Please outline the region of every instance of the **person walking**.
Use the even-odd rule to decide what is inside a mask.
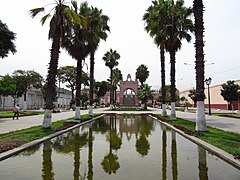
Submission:
[[[19,112],[20,108],[18,103],[14,108],[13,110],[14,112],[13,118],[14,120],[16,116],[18,120],[19,116]]]

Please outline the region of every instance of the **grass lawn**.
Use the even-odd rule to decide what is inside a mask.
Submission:
[[[38,115],[44,114],[44,112],[40,112],[39,110],[39,112],[35,111],[28,111],[24,112],[20,112],[19,114],[19,117],[25,116]],[[14,113],[15,112],[10,111],[6,111],[4,112],[0,112],[0,118],[9,118],[13,117]]]
[[[240,134],[231,132],[227,132],[216,128],[208,127],[208,131],[206,132],[198,133],[194,133],[194,137],[195,136],[200,139],[221,149],[235,156],[235,157],[240,155]],[[170,124],[178,128],[179,127],[183,127],[191,131],[195,132],[195,123],[190,121],[189,121],[179,118],[178,117],[176,121],[170,121],[169,118],[170,120],[169,116],[167,117],[162,117],[161,115],[157,115],[158,118],[161,119],[165,120]]]
[[[42,138],[46,136],[54,133],[65,126],[65,122],[72,119],[76,119],[74,118],[70,118],[66,120],[61,120],[52,123],[52,127],[48,129],[41,128],[43,127],[41,126],[37,126],[21,130],[18,130],[16,131],[3,134],[0,134],[0,153],[14,148],[26,143]],[[91,119],[92,117],[88,115],[82,115],[80,121],[83,121],[87,119]],[[100,114],[95,114],[94,117],[98,116]],[[71,125],[75,125],[77,123],[75,123]],[[76,121],[78,123],[79,121],[80,120]],[[69,127],[69,125],[66,126]]]

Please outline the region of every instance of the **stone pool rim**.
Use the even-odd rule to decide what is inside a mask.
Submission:
[[[235,167],[236,168],[240,170],[240,161],[235,159],[234,159],[233,155],[230,154],[208,143],[198,138],[187,134],[173,126],[167,123],[162,121],[156,117],[153,116],[149,114],[149,118],[150,117],[162,124],[175,131],[179,134],[183,136],[185,138],[202,147],[206,150],[228,163]]]

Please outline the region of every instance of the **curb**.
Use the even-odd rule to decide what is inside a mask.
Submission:
[[[240,170],[240,161],[237,160],[232,157],[234,156],[230,154],[208,143],[202,140],[184,133],[184,132],[165,122],[162,121],[155,117],[151,115],[149,115],[150,117],[164,125],[173,130],[187,139],[200,146],[212,153],[221,159],[235,167]]]
[[[0,154],[0,161],[2,161],[8,158],[25,150],[33,146],[43,143],[43,142],[51,139],[55,137],[65,133],[71,130],[93,121],[104,116],[106,114],[103,114],[99,116],[92,119],[75,125],[66,129],[62,130],[50,135],[44,137],[22,145],[11,150],[4,152]]]

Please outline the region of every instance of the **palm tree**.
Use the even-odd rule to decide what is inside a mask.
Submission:
[[[120,59],[120,56],[115,49],[114,52],[111,48],[110,51],[108,51],[104,54],[103,59],[105,62],[105,64],[108,68],[109,66],[110,72],[110,85],[111,83],[110,92],[110,109],[114,108],[113,107],[113,88],[112,84],[113,78],[113,68],[118,65],[118,61],[116,60]]]
[[[113,87],[114,91],[113,95],[114,99],[114,103],[116,106],[117,94],[117,87],[119,84],[119,83],[123,78],[121,71],[121,69],[120,71],[117,67],[116,69],[113,69],[113,81],[112,79],[113,83]]]
[[[141,85],[137,95],[139,100],[141,100],[144,105],[144,108],[146,111],[147,107],[147,101],[152,99],[153,97],[152,93],[151,86],[148,85],[148,84],[145,84]]]
[[[175,107],[176,101],[176,93],[175,76],[176,51],[180,50],[181,46],[182,45],[181,40],[185,39],[188,42],[192,41],[191,40],[191,36],[188,32],[193,32],[194,28],[194,27],[193,23],[191,19],[189,19],[192,14],[192,8],[190,7],[188,8],[184,6],[184,1],[182,0],[178,0],[175,2],[170,0],[167,6],[168,15],[167,13],[168,24],[165,26],[165,30],[168,36],[167,37],[165,47],[166,45],[166,49],[170,54],[170,60],[171,68],[170,72],[171,80],[171,112],[170,119],[175,121],[176,117]]]
[[[142,64],[137,68],[135,75],[136,75],[136,80],[137,78],[140,82],[142,86],[143,84],[149,76],[149,74],[148,67],[146,65]]]
[[[77,23],[72,26],[72,28],[67,32],[67,36],[64,40],[62,45],[73,58],[77,60],[77,66],[76,87],[76,94],[75,98],[76,104],[75,118],[80,120],[81,115],[80,111],[81,101],[81,93],[82,75],[83,61],[86,56],[88,55],[89,51],[86,40],[86,28],[81,25],[82,24]],[[82,3],[79,8],[76,1],[72,1],[72,5],[73,7],[72,11],[76,14],[78,14],[78,16],[83,17],[82,15],[85,11],[87,7],[87,3]]]
[[[165,0],[159,0],[157,1],[153,1],[153,5],[152,5],[145,11],[148,11],[144,14],[143,19],[146,23],[145,29],[154,39],[155,44],[160,48],[160,52],[161,72],[161,82],[162,86],[161,90],[162,98],[162,115],[165,116],[167,115],[166,106],[166,90],[165,85],[166,87],[165,80],[165,46],[166,40],[167,34],[166,36],[166,31],[164,31],[165,26],[167,23],[167,4]]]
[[[42,125],[45,129],[51,127],[51,123],[52,111],[54,104],[53,103],[56,97],[56,79],[58,63],[61,42],[64,40],[65,33],[67,29],[71,26],[73,22],[76,22],[83,25],[86,24],[85,20],[83,17],[76,15],[76,13],[71,11],[69,7],[69,6],[66,5],[64,0],[54,0],[54,5],[53,12],[52,10],[47,14],[42,17],[41,20],[42,26],[48,18],[51,18],[49,32],[49,36],[48,36],[52,41],[52,46],[50,52],[50,60],[48,73],[46,83],[46,92],[45,97],[46,95],[45,104],[45,112],[44,119]],[[42,8],[37,8],[30,10],[30,14],[32,18],[36,16],[37,14],[45,11],[45,7],[40,7]],[[52,14],[50,13],[55,12]]]
[[[88,19],[89,23],[87,30],[87,40],[89,45],[90,51],[90,90],[89,94],[90,98],[89,97],[90,103],[89,111],[88,113],[89,115],[93,115],[93,96],[94,78],[94,67],[95,53],[101,40],[106,40],[107,36],[107,35],[106,31],[110,31],[110,29],[107,23],[109,19],[109,17],[105,15],[102,14],[102,10],[92,7],[91,8],[89,7],[84,13],[83,15]]]
[[[204,29],[203,14],[204,8],[202,0],[194,0],[193,3],[193,9],[195,20],[195,42],[196,56],[195,54],[196,60],[196,67],[195,65],[196,73],[196,87],[197,105],[196,126],[196,130],[199,131],[207,131],[206,121],[205,117],[204,100],[205,97],[204,92],[204,55],[203,46],[204,48],[203,35]]]

